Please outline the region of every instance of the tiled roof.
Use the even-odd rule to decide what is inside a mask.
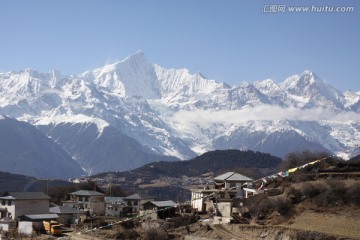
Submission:
[[[15,199],[30,200],[34,200],[47,199],[51,199],[50,197],[42,192],[7,192],[1,197],[0,198],[1,199],[9,199],[11,198],[17,200]]]
[[[149,201],[153,204],[158,207],[175,207],[176,203],[171,200],[166,200],[168,201]]]
[[[33,214],[31,215],[25,215],[22,217],[23,219],[32,220],[44,220],[57,219],[60,217],[56,214]]]
[[[71,195],[84,196],[102,196],[106,194],[104,194],[96,191],[84,190],[80,190],[75,192],[70,193]]]
[[[105,202],[124,202],[124,197],[105,197]]]
[[[79,210],[75,208],[68,206],[57,206],[55,207],[51,207],[50,209],[50,213],[61,214],[71,214],[78,213]]]
[[[252,181],[252,179],[238,173],[232,172],[228,172],[226,173],[221,175],[214,178],[215,181]]]
[[[137,194],[134,194],[124,198],[124,199],[135,200],[149,199],[153,199],[155,198],[147,195],[140,194],[142,195],[135,193]]]

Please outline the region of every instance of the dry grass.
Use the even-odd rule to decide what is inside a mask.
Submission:
[[[353,238],[360,239],[360,209],[355,210],[353,209],[351,210],[344,210],[338,213],[333,214],[329,213],[324,213],[311,211],[307,210],[301,213],[290,221],[288,224],[283,224],[283,226],[298,229],[310,231],[315,231],[334,235]]]

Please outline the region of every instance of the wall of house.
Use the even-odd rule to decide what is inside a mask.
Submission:
[[[0,206],[2,210],[6,209],[7,212],[2,212],[0,218],[0,219],[11,220],[11,219],[14,220],[15,212],[15,207],[14,200],[1,200],[0,202],[1,206]]]
[[[217,203],[217,209],[221,216],[224,217],[230,217],[231,215],[232,208],[231,203],[232,202],[221,202]]]
[[[204,207],[204,202],[203,193],[192,192],[191,203],[192,208],[196,209],[200,212],[203,212],[205,210]]]
[[[33,231],[33,223],[29,221],[20,221],[18,227],[18,233],[27,235],[31,235]]]
[[[107,203],[109,204],[106,204],[105,215],[108,216],[114,216],[119,217],[123,211],[123,205],[110,203],[111,204]]]
[[[105,207],[104,196],[91,196],[89,200],[89,204],[88,208],[92,209],[93,210],[93,214],[98,215],[105,215]]]
[[[15,211],[14,218],[16,218],[23,215],[36,214],[48,214],[49,212],[49,200],[47,199],[43,199],[41,200],[15,200],[15,206],[14,204]]]
[[[138,212],[140,209],[140,200],[136,199],[129,199],[126,201],[127,205],[128,206],[132,208],[132,212]]]
[[[75,219],[78,219],[77,214],[58,214],[59,217],[58,222],[61,224],[65,224],[63,225],[69,226],[71,224],[75,223]]]
[[[71,201],[73,201],[73,203],[69,202],[64,202],[63,205],[69,206],[73,206],[78,204],[79,203],[83,205],[84,210],[90,209],[92,210],[92,214],[97,215],[105,215],[105,203],[104,196],[71,196]]]

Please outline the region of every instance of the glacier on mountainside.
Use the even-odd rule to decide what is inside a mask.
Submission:
[[[347,91],[343,93],[336,89],[309,70],[297,75],[293,75],[279,84],[270,79],[252,83],[244,82],[234,86],[208,79],[200,73],[192,73],[186,69],[167,69],[149,62],[143,52],[139,51],[123,60],[77,75],[65,76],[55,71],[40,73],[32,69],[15,72],[0,73],[0,114],[9,117],[28,122],[42,128],[49,137],[56,133],[56,138],[61,139],[61,130],[52,131],[56,126],[69,127],[76,124],[83,124],[87,126],[92,123],[97,127],[97,134],[91,134],[96,142],[107,128],[117,132],[117,136],[127,136],[141,145],[144,151],[161,156],[172,156],[182,159],[188,159],[209,150],[233,148],[258,150],[281,156],[289,152],[313,147],[313,150],[325,150],[346,158],[351,157],[360,142],[360,92]],[[119,156],[119,161],[127,161]],[[79,156],[72,155],[78,160]]]

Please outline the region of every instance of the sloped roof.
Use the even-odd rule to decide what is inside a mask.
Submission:
[[[105,202],[124,202],[124,197],[105,197]]]
[[[70,193],[71,195],[84,196],[104,196],[105,194],[95,191],[85,190],[81,190],[74,192]]]
[[[25,215],[22,217],[21,217],[22,219],[31,220],[46,220],[57,219],[60,217],[56,214],[34,214],[30,215]]]
[[[214,178],[214,181],[252,181],[253,179],[247,177],[241,174],[234,172],[228,172],[226,173],[221,175]]]
[[[78,213],[79,211],[78,209],[68,206],[57,206],[55,207],[51,207],[49,211],[51,212],[49,213],[62,214],[71,214]]]
[[[124,198],[125,199],[137,200],[148,199],[154,199],[154,197],[142,194],[141,195],[137,193],[135,194],[134,194]]]
[[[158,207],[175,207],[176,203],[171,200],[166,200],[168,201],[149,201],[153,204]]]
[[[52,199],[49,196],[42,192],[7,192],[1,197],[0,198],[1,199],[6,199],[31,200]]]

